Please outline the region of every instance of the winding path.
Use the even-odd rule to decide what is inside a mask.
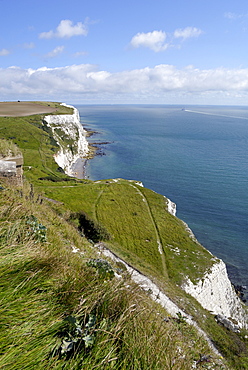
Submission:
[[[165,293],[161,291],[159,287],[149,278],[134,268],[116,255],[108,249],[104,243],[100,242],[93,246],[97,247],[101,254],[115,262],[120,262],[125,265],[126,268],[130,275],[132,280],[137,284],[145,291],[149,292],[150,297],[164,308],[165,308],[169,315],[173,317],[178,317],[179,312],[185,319],[187,323],[193,326],[198,332],[207,342],[209,346],[214,353],[221,358],[222,357],[218,350],[214,346],[208,336],[199,326],[192,318],[192,317],[179,308]],[[132,186],[142,198],[143,202],[146,204],[148,212],[154,228],[158,246],[158,249],[161,256],[164,276],[168,278],[165,255],[163,251],[162,243],[156,223],[152,214],[151,209],[147,200],[145,196],[138,187],[131,183],[130,182],[130,186]],[[100,201],[100,199],[104,190],[101,190],[96,200],[95,205],[95,209],[94,211],[97,220],[97,207]]]
[[[158,246],[158,250],[161,256],[162,265],[163,269],[163,275],[167,278],[168,278],[168,274],[167,270],[166,261],[165,255],[163,249],[162,242],[156,223],[152,214],[151,209],[146,197],[145,196],[136,185],[130,183],[130,187],[131,186],[139,193],[142,198],[143,202],[145,202],[145,203],[147,207],[148,213],[153,225],[156,237],[157,244]]]
[[[191,317],[191,316],[183,311],[164,293],[160,289],[152,280],[135,269],[125,262],[125,261],[118,257],[106,247],[104,243],[100,242],[94,245],[94,246],[98,248],[101,253],[106,257],[110,258],[113,262],[120,262],[125,265],[126,268],[130,275],[132,280],[137,284],[145,291],[150,292],[149,296],[156,302],[162,306],[172,317],[178,317],[179,312],[185,319],[188,324],[193,326],[197,331],[207,342],[212,351],[219,357],[221,358],[222,356],[219,351],[215,348],[213,344],[207,335]]]

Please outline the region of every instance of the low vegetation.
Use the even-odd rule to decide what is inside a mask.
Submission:
[[[66,206],[56,206],[63,214],[63,209],[80,212],[82,210],[95,222],[104,226],[108,234],[113,237],[108,241],[111,245],[111,249],[144,272],[152,274],[159,279],[163,278],[172,280],[175,284],[181,284],[187,274],[192,280],[200,277],[213,262],[210,253],[190,237],[182,221],[174,217],[167,212],[167,200],[161,195],[140,186],[133,182],[118,179],[114,181],[110,180],[84,183],[77,183],[67,191],[64,185],[59,186],[47,185],[43,190],[48,197],[57,199]],[[160,242],[161,249],[157,246]],[[187,256],[187,264],[184,263]]]
[[[0,118],[1,137],[12,140],[21,150],[24,156],[25,181],[22,188],[10,188],[3,184],[0,193],[0,277],[1,281],[0,298],[1,302],[0,335],[0,368],[7,369],[131,369],[188,369],[197,368],[220,369],[248,369],[247,333],[234,334],[216,323],[215,319],[194,300],[179,288],[186,275],[195,281],[213,262],[209,253],[189,236],[182,221],[167,213],[167,200],[162,196],[131,181],[121,180],[92,181],[72,179],[66,176],[53,160],[53,154],[58,149],[50,131],[42,125],[42,115],[18,118]],[[145,292],[133,283],[124,267],[106,259],[94,245],[100,241],[142,273],[150,276],[163,290],[201,326],[225,358],[220,358],[210,350],[208,345],[193,327],[188,325],[182,315],[173,318],[163,309],[149,298],[149,292]]]
[[[5,158],[10,156],[14,156],[21,155],[21,151],[12,141],[4,139],[1,139],[0,142],[0,156],[1,158]]]
[[[113,277],[118,268],[104,259],[96,258],[97,253],[75,228],[53,211],[49,205],[41,204],[39,198],[34,197],[30,200],[29,191],[22,193],[7,189],[2,192],[0,207],[1,227],[1,263],[0,267],[1,287],[0,297],[1,301],[1,330],[0,335],[1,345],[0,368],[5,369],[97,369],[191,369],[204,353],[211,365],[220,368],[219,359],[213,356],[204,340],[199,338],[197,332],[180,317],[173,319],[160,307],[148,299],[147,295],[131,282],[129,276],[124,271],[121,280]]]

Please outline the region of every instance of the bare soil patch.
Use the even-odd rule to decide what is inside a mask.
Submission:
[[[47,105],[42,105],[37,103],[31,102],[0,102],[0,117],[7,116],[13,117],[22,116],[27,116],[36,114],[51,113],[56,111],[57,109],[53,107],[51,107]]]

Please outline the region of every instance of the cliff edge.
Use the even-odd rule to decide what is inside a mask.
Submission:
[[[51,115],[45,116],[43,120],[43,124],[51,128],[55,139],[60,148],[58,152],[54,156],[56,163],[64,170],[67,175],[72,176],[76,176],[72,168],[75,163],[80,159],[86,157],[89,151],[88,143],[86,139],[86,132],[80,122],[79,111],[74,107],[63,103],[60,104],[73,109],[73,114],[55,115]]]
[[[201,305],[205,309],[216,316],[217,320],[229,329],[237,332],[242,328],[248,329],[248,315],[247,308],[238,296],[228,276],[226,266],[224,262],[213,255],[209,251],[210,257],[214,262],[212,266],[207,269],[203,276],[193,283],[187,275],[184,282],[181,286],[184,291],[196,299]],[[168,201],[168,212],[175,216],[176,216],[176,205],[169,200]],[[184,223],[186,229],[189,234],[189,237],[199,243],[194,234],[187,224]]]
[[[230,330],[237,331],[241,328],[248,329],[247,319],[248,319],[246,307],[237,295],[228,277],[225,263],[221,260],[219,260],[205,273],[204,277],[194,284],[188,277],[182,287],[185,291],[196,299],[202,306],[213,314],[217,316],[217,320],[223,321]]]

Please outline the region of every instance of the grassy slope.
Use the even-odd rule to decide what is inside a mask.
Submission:
[[[38,204],[38,197],[30,199],[20,198],[7,192],[2,194],[2,266],[1,275],[4,279],[2,294],[4,313],[1,320],[8,333],[7,339],[0,338],[3,350],[0,365],[4,368],[21,368],[26,361],[26,368],[42,368],[42,361],[46,358],[48,368],[62,368],[63,364],[69,369],[80,368],[84,360],[88,370],[102,363],[101,368],[111,368],[111,362],[116,368],[131,369],[164,369],[171,368],[171,361],[175,361],[175,369],[190,368],[194,357],[205,351],[203,344],[195,334],[193,329],[182,323],[170,320],[168,327],[163,327],[162,321],[157,319],[157,312],[162,310],[144,298],[144,294],[133,288],[129,291],[119,281],[103,282],[85,263],[89,257],[97,257],[96,253],[90,246],[86,239],[81,237],[71,224],[73,215],[86,214],[96,225],[101,224],[111,236],[110,240],[106,241],[111,249],[143,272],[153,277],[175,301],[188,310],[210,335],[235,368],[248,368],[246,347],[238,336],[228,333],[216,324],[212,317],[203,310],[189,297],[178,288],[184,276],[189,275],[194,281],[212,262],[209,253],[189,237],[182,222],[167,212],[164,197],[129,181],[121,180],[117,182],[107,181],[94,182],[88,181],[53,182],[37,179],[51,174],[59,180],[66,177],[58,171],[52,157],[56,148],[49,132],[42,130],[39,115],[25,118],[0,118],[1,135],[8,138],[12,137],[23,152],[26,167],[25,175],[35,186],[38,191],[49,197],[63,202],[63,204]],[[75,359],[47,358],[48,354],[59,340],[58,333],[64,325],[62,319],[69,314],[77,315],[85,321],[89,313],[98,309],[99,303],[98,332],[102,321],[106,319],[109,323],[108,330],[101,330],[97,337],[97,344],[92,347],[90,353],[83,349],[84,356],[75,356]],[[48,243],[38,243],[31,239],[20,239],[19,230],[26,227],[24,215],[33,213],[48,228]],[[178,341],[182,347],[187,360],[182,362],[182,356],[178,355]],[[85,253],[78,256],[71,252],[72,246],[79,248]],[[82,308],[79,304],[82,293],[87,303]],[[106,318],[106,307],[116,313]],[[198,342],[193,350],[189,350],[190,341]],[[135,301],[139,302],[133,311],[128,309]],[[16,358],[20,358],[19,367],[13,367]],[[119,329],[126,340],[119,341]],[[6,196],[11,204],[6,212]],[[163,251],[161,256],[158,247],[158,240]],[[14,338],[18,338],[18,345],[14,345]],[[106,296],[107,301],[101,298]]]
[[[210,253],[191,238],[185,229],[185,225],[178,219],[167,212],[166,199],[162,196],[148,189],[143,188],[133,182],[121,180],[117,182],[107,181],[101,181],[94,183],[78,184],[66,190],[65,185],[47,185],[44,191],[48,197],[57,199],[64,203],[71,211],[78,212],[83,211],[91,218],[105,226],[112,237],[109,243],[114,251],[126,258],[140,269],[159,278],[171,279],[179,285],[187,274],[193,280],[200,277],[213,262]],[[158,240],[162,247],[165,260],[165,266],[158,248]],[[184,263],[187,255],[187,264]]]
[[[148,299],[146,294],[133,285],[127,276],[123,279],[106,280],[99,275],[96,270],[86,265],[89,258],[98,256],[87,240],[80,235],[76,229],[62,218],[47,204],[40,204],[40,198],[32,195],[31,200],[29,188],[22,193],[7,189],[1,193],[0,206],[1,229],[0,272],[1,287],[0,294],[1,305],[0,328],[0,368],[5,369],[17,370],[21,368],[28,369],[112,369],[190,369],[195,360],[199,359],[201,354],[212,355],[206,344],[197,334],[194,329],[186,324],[183,319],[163,319],[168,316],[166,312]],[[96,321],[89,334],[93,339],[93,344],[86,348],[82,339],[78,349],[71,356],[61,355],[56,349],[60,348],[63,339],[70,334],[71,339],[75,338],[75,333],[65,320],[70,315],[78,319],[82,329],[86,331],[86,325],[89,320],[89,315],[93,315]],[[30,228],[27,222],[31,215],[37,217],[40,224],[45,225],[47,229],[47,241],[40,240],[36,232]],[[218,359],[214,356],[210,362],[220,368]],[[80,253],[72,253],[72,248],[78,248]]]

